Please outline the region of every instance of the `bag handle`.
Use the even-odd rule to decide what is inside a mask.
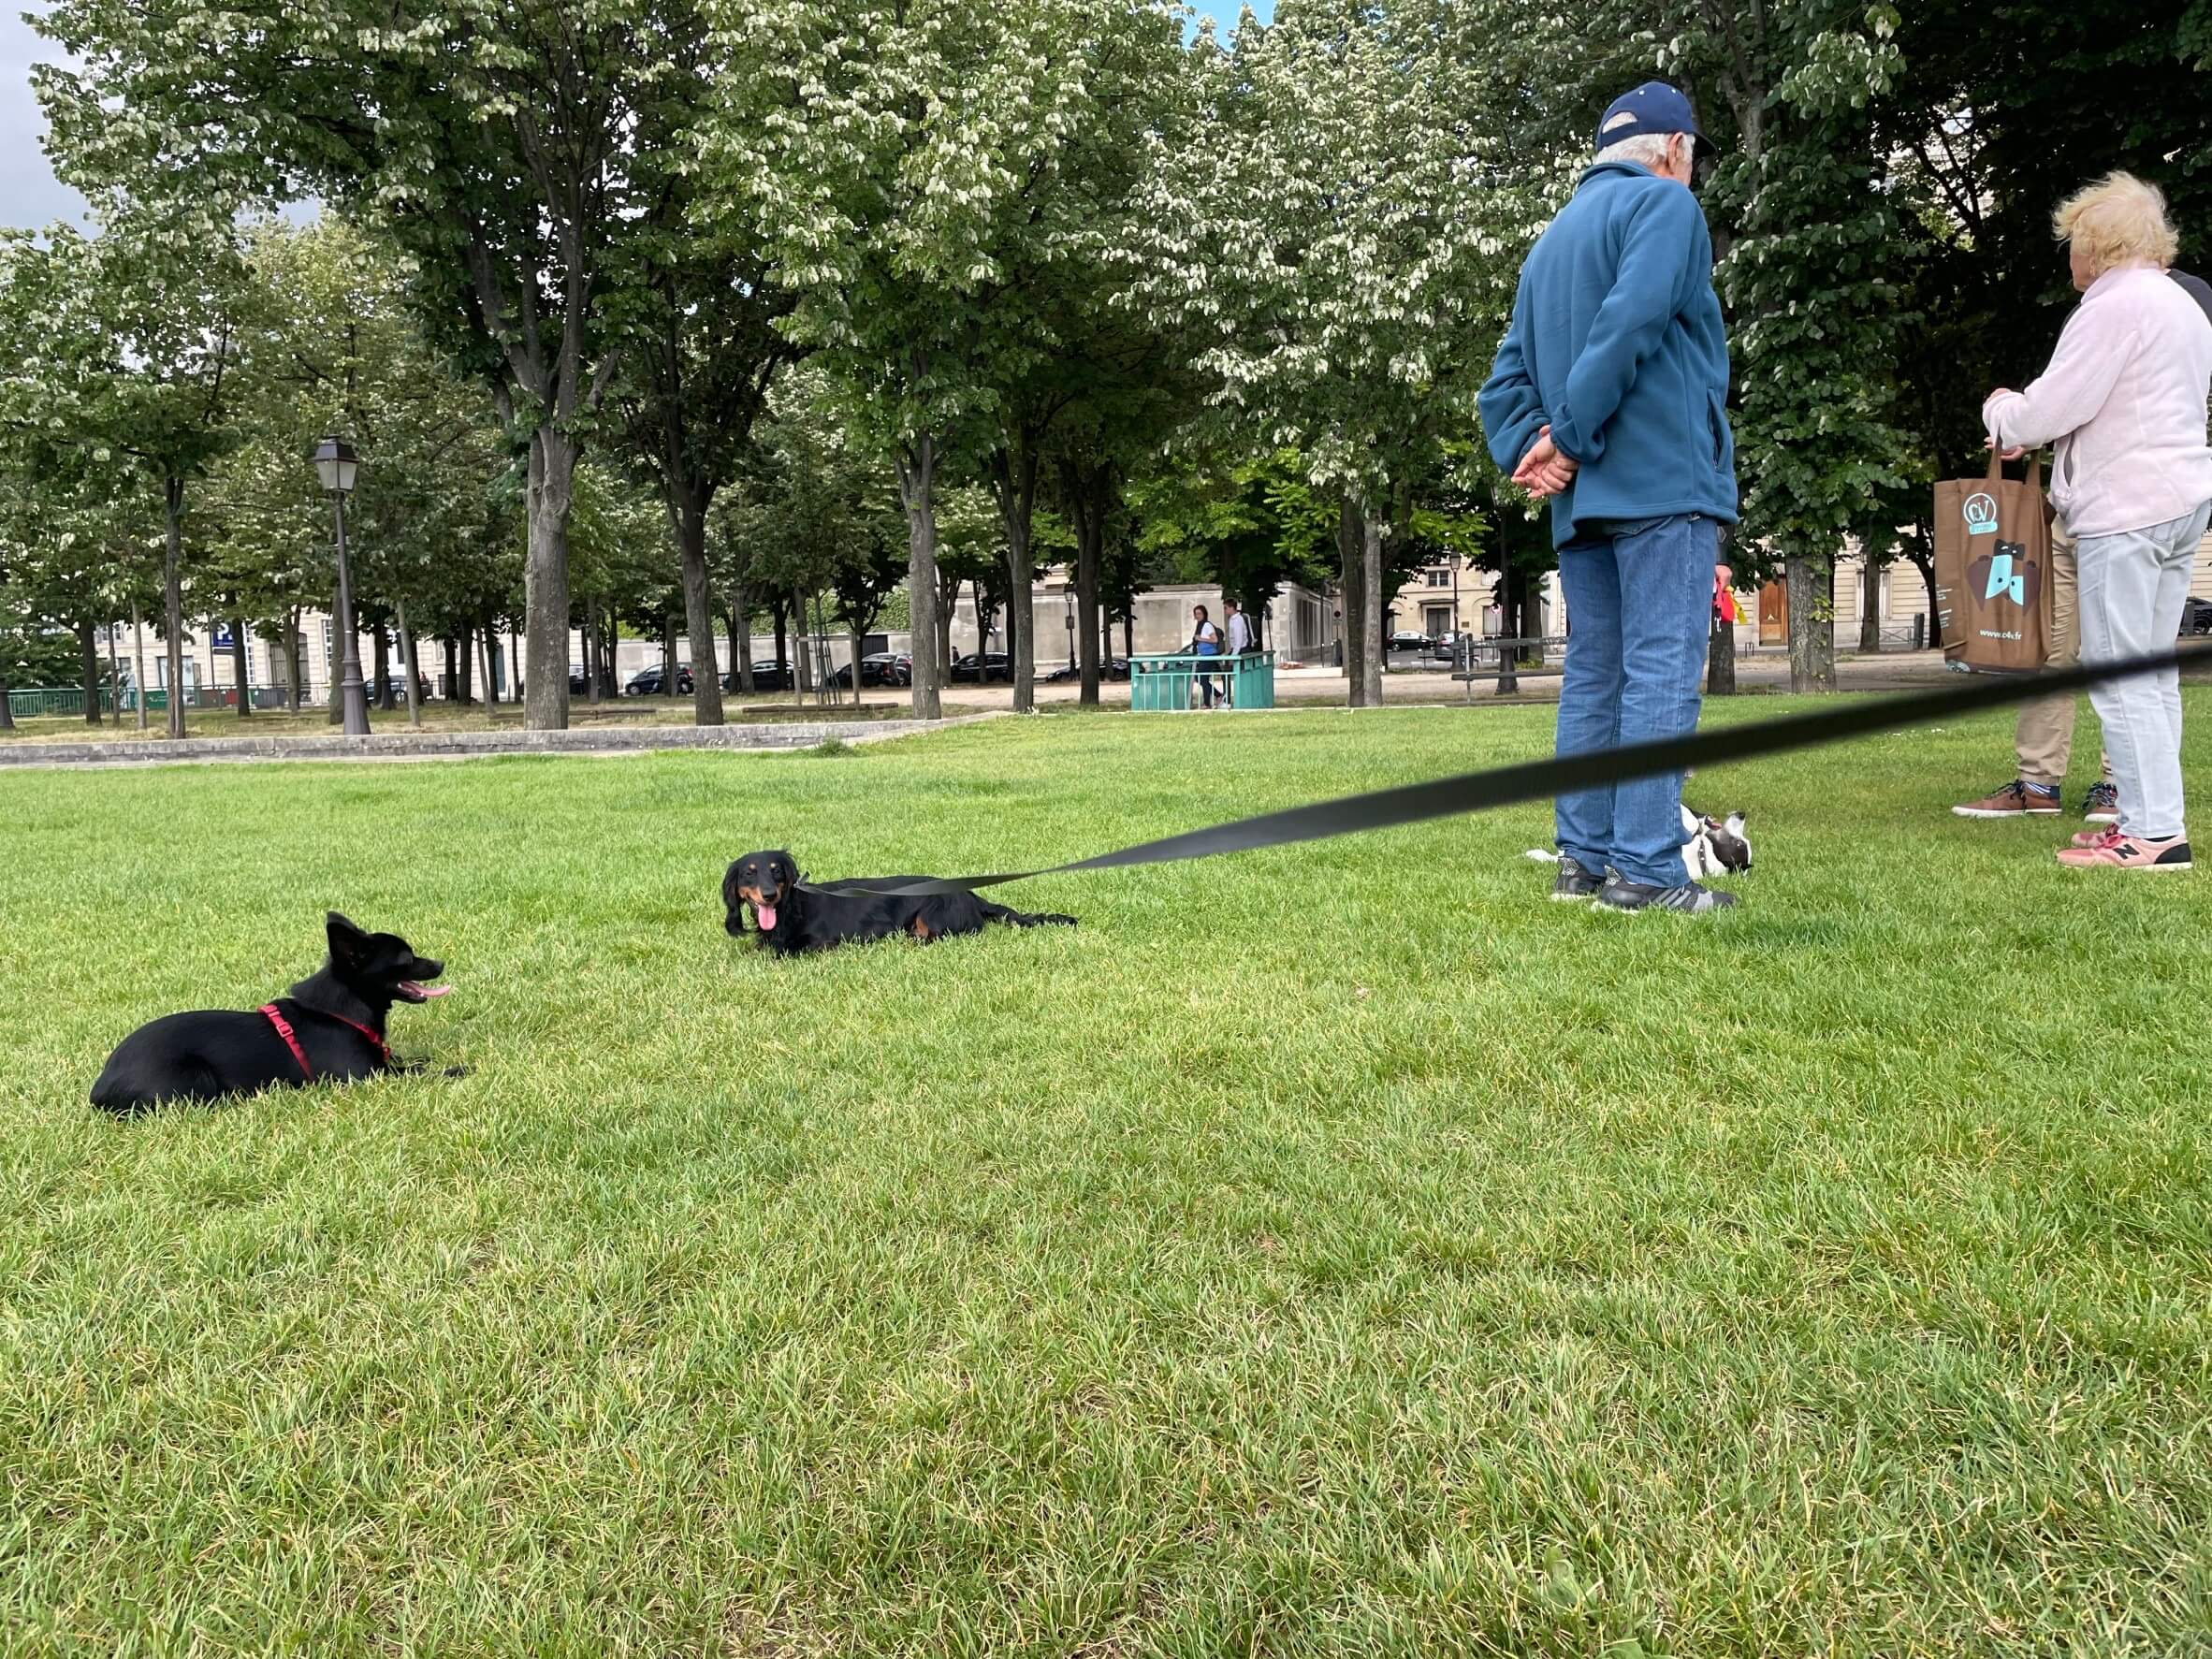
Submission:
[[[1996,435],[1993,431],[1987,434],[1989,441],[1989,460],[1986,481],[1992,486],[2002,481],[2003,455],[1997,442]],[[2030,449],[2026,456],[2025,484],[2030,489],[2041,494],[2043,488],[2040,450]]]

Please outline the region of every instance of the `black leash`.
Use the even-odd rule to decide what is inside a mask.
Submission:
[[[906,896],[977,890],[1043,876],[1180,861],[1302,842],[1530,802],[1602,785],[1832,743],[1878,731],[1994,708],[2176,666],[2187,672],[2212,662],[2212,648],[2194,648],[2023,676],[1986,676],[1954,688],[1898,695],[1638,745],[1540,760],[1338,798],[1175,835],[1082,860],[1043,868],[847,890]]]

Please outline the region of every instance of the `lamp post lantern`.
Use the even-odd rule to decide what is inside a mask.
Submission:
[[[345,535],[345,499],[355,487],[358,462],[357,454],[345,439],[332,433],[322,438],[312,457],[325,490],[333,497],[335,508],[337,575],[337,625],[342,644],[341,688],[343,733],[349,735],[368,735],[370,731],[350,584]]]

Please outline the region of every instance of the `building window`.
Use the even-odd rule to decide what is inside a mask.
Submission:
[[[1431,588],[1448,588],[1451,584],[1451,574],[1448,569],[1431,567],[1424,572],[1425,585]]]

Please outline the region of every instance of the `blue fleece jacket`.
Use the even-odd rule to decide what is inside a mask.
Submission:
[[[1511,322],[1478,402],[1492,457],[1510,474],[1549,423],[1556,447],[1579,464],[1574,481],[1551,504],[1554,542],[1562,546],[1597,524],[1697,512],[1731,524],[1739,517],[1733,443],[1724,410],[1729,372],[1725,330],[1710,278],[1712,248],[1702,212],[1691,191],[1634,163],[1610,162],[1588,168],[1570,201],[1538,240],[1522,268]]]

